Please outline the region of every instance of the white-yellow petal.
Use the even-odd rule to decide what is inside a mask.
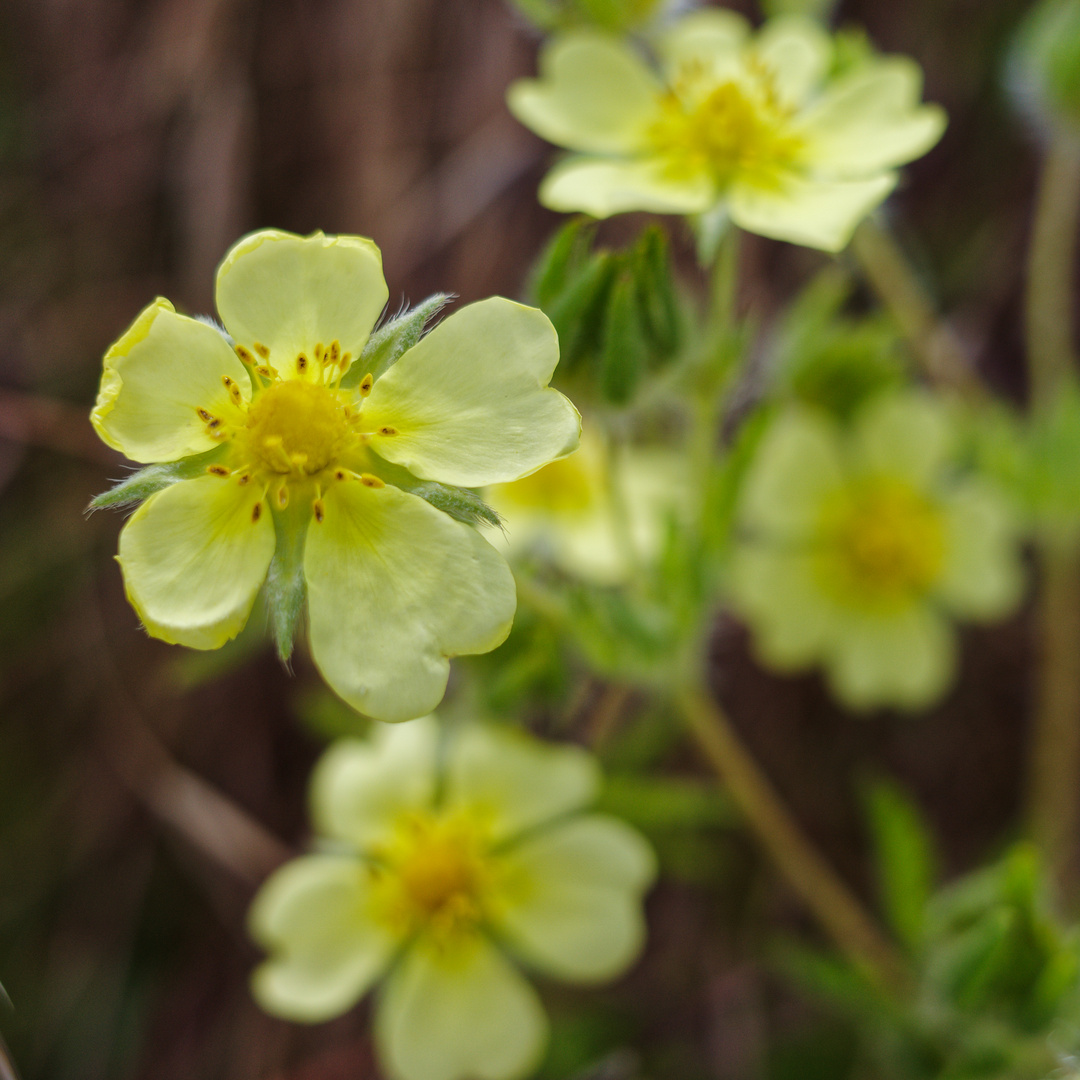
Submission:
[[[342,351],[358,357],[388,297],[388,289],[383,277],[381,253],[373,241],[357,236],[326,236],[318,232],[306,238],[276,230],[266,230],[246,236],[229,251],[217,272],[216,299],[219,313],[232,338],[250,349],[257,342],[270,349],[269,362],[284,379],[296,376],[296,358],[303,352],[312,361],[316,345],[327,347],[336,339]],[[308,370],[314,374],[316,365],[312,363]]]
[[[864,66],[829,87],[822,95],[798,120],[797,129],[807,142],[805,156],[810,166],[835,176],[865,176],[902,165],[921,156],[938,142],[947,124],[945,112],[936,105],[920,105],[922,74],[917,63],[902,57],[889,57]]]
[[[516,118],[548,141],[569,149],[602,153],[633,152],[641,147],[646,127],[656,110],[662,87],[641,58],[623,39],[596,32],[579,32],[558,37],[540,53],[540,79],[517,81],[508,90],[507,103]]]
[[[578,444],[581,418],[567,398],[547,385],[559,358],[556,332],[543,312],[496,296],[465,307],[437,326],[377,381],[363,408],[364,427],[372,434],[369,444],[382,456],[423,478],[468,487],[515,480],[574,450]]]
[[[571,745],[555,746],[528,739],[513,730],[471,724],[459,732],[449,748],[445,769],[445,802],[448,807],[477,810],[482,813],[494,841],[500,841],[587,804],[596,796],[599,783],[599,771],[595,759],[582,749]]]
[[[780,540],[806,540],[818,533],[826,500],[843,485],[845,477],[840,434],[836,426],[825,415],[808,409],[796,408],[774,420],[758,450],[745,481],[739,507],[739,521],[747,530]]]
[[[475,937],[444,953],[420,943],[410,949],[391,975],[377,1006],[375,1025],[376,1044],[381,1061],[393,1080],[520,1080],[536,1067],[547,1040],[547,1021],[537,995],[520,973],[484,938]]]
[[[741,16],[731,11],[714,7],[694,12],[675,21],[657,40],[657,49],[671,80],[677,77],[682,69],[707,70],[716,81],[738,77],[743,67],[742,48],[751,33],[749,23]]]
[[[732,220],[743,229],[768,237],[831,252],[840,251],[847,245],[854,230],[861,220],[888,197],[898,180],[894,173],[885,173],[859,180],[822,179],[790,173],[778,177],[776,187],[766,187],[737,182],[730,193],[730,212]]]
[[[377,725],[368,740],[346,739],[338,741],[325,753],[313,772],[310,791],[313,824],[319,834],[345,841],[360,850],[368,850],[391,836],[401,815],[431,807],[435,797],[439,730],[435,718],[428,716],[401,725]]]
[[[620,820],[591,814],[548,829],[513,846],[500,857],[499,869],[503,886],[494,924],[516,951],[531,964],[558,978],[575,982],[602,982],[621,974],[638,956],[646,939],[641,896],[656,874],[655,856],[644,838]]]
[[[205,452],[221,444],[208,431],[207,422],[196,410],[203,409],[221,420],[235,413],[223,376],[227,376],[238,385],[244,401],[250,400],[250,381],[245,369],[222,335],[208,324],[177,314],[168,300],[159,298],[141,312],[132,325],[106,354],[99,392],[90,420],[103,441],[137,462],[166,462]]]
[[[992,620],[1006,616],[1020,601],[1025,586],[1016,520],[999,494],[975,481],[969,481],[953,488],[943,500],[943,511],[945,518],[945,564],[942,577],[935,585],[935,593],[943,599],[951,612],[962,618]]]
[[[704,214],[718,200],[715,183],[705,170],[686,176],[670,174],[663,162],[652,157],[627,160],[611,160],[589,157],[567,159],[554,167],[541,183],[538,198],[545,207],[562,212],[582,212],[601,219],[624,212],[639,211],[666,214]]]
[[[399,942],[368,914],[369,894],[369,868],[358,859],[333,855],[310,855],[291,861],[272,875],[258,893],[249,913],[249,928],[254,939],[271,953],[252,975],[252,993],[265,1011],[289,1020],[311,1023],[332,1019],[355,1005],[387,967]]]
[[[917,486],[927,490],[947,465],[956,440],[947,404],[927,393],[911,392],[884,395],[865,406],[858,415],[853,436],[853,464],[862,472],[901,476]]]
[[[956,662],[956,644],[954,630],[943,617],[926,604],[913,604],[905,611],[861,619],[853,612],[834,642],[827,672],[831,686],[839,699],[856,710],[879,706],[893,706],[905,709],[920,709],[932,705],[944,695],[954,675]]]
[[[773,86],[780,99],[789,107],[801,106],[824,79],[832,61],[833,46],[829,35],[820,24],[810,18],[797,16],[784,16],[771,19],[764,27],[747,50],[751,59],[763,64],[772,74]]]
[[[219,647],[243,629],[275,549],[275,528],[262,492],[229,479],[209,475],[173,485],[151,496],[128,521],[120,535],[118,560],[122,568],[127,596],[152,637],[198,649],[211,649]]]
[[[329,685],[353,707],[380,720],[408,720],[430,713],[445,693],[451,655],[487,652],[502,642],[509,631],[516,603],[515,583],[504,560],[475,530],[394,487],[370,488],[357,481],[334,482],[324,495],[324,521],[311,523],[305,553],[312,657]]]

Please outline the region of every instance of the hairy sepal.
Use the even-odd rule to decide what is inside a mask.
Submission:
[[[283,511],[275,511],[276,546],[263,589],[268,605],[270,625],[278,655],[283,663],[288,664],[293,650],[306,599],[306,582],[303,568],[305,544],[310,515],[294,505]]]
[[[355,360],[342,380],[342,386],[348,387],[357,385],[369,372],[376,381],[410,348],[418,343],[427,325],[453,298],[448,294],[436,293],[409,310],[385,323],[370,336],[359,358]]]
[[[221,448],[215,448],[205,453],[173,462],[151,464],[133,473],[109,490],[98,495],[90,503],[88,509],[92,511],[105,508],[123,508],[139,504],[157,492],[176,483],[203,475],[207,469],[221,454]]]

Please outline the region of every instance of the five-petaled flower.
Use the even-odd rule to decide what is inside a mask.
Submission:
[[[863,407],[847,431],[821,412],[797,406],[774,420],[746,479],[738,519],[743,530],[732,568],[732,586],[737,609],[752,627],[757,654],[768,666],[787,671],[823,663],[836,696],[854,708],[889,705],[918,709],[944,694],[954,674],[956,647],[952,616],[986,622],[1004,616],[1018,602],[1023,584],[1016,523],[1003,497],[983,479],[959,472],[953,452],[953,431],[944,404],[918,392],[885,395]]]
[[[920,103],[922,77],[918,65],[903,57],[869,57],[836,78],[830,76],[835,50],[829,35],[809,18],[778,17],[753,36],[746,20],[732,12],[710,9],[677,20],[655,43],[661,69],[655,72],[634,47],[615,36],[582,31],[555,38],[541,54],[541,79],[520,81],[511,87],[507,101],[517,118],[549,141],[578,153],[554,168],[541,185],[540,201],[558,211],[582,211],[598,217],[634,210],[693,215],[724,214],[747,231],[831,251],[844,248],[859,221],[886,198],[897,182],[896,168],[922,155],[938,141],[946,123],[942,109]]]
[[[399,1080],[511,1080],[533,1069],[546,1043],[546,1019],[536,993],[504,952],[537,970],[569,982],[593,983],[614,978],[637,957],[645,937],[640,898],[655,874],[653,853],[641,836],[616,818],[578,812],[595,794],[599,777],[595,759],[578,748],[545,746],[511,730],[464,724],[448,732],[441,746],[439,726],[432,716],[403,725],[377,728],[371,741],[343,740],[330,749],[315,770],[311,788],[313,819],[324,850],[290,861],[270,878],[253,903],[249,921],[253,936],[271,955],[253,974],[253,994],[266,1011],[288,1019],[317,1023],[345,1012],[385,975],[375,1014],[376,1043],[388,1073]]]
[[[476,530],[416,495],[426,481],[469,488],[518,478],[575,449],[581,421],[568,399],[546,385],[559,358],[556,334],[543,313],[498,297],[467,306],[437,326],[376,377],[356,363],[388,297],[379,251],[369,239],[262,231],[235,244],[217,272],[217,307],[228,336],[203,322],[177,314],[163,298],[148,306],[108,352],[92,422],[103,440],[137,462],[161,463],[146,472],[156,487],[121,532],[118,556],[128,596],[152,636],[200,649],[217,648],[243,628],[261,586],[276,587],[298,611],[306,595],[312,657],[329,684],[351,705],[379,719],[404,720],[430,712],[444,693],[451,655],[489,651],[507,636],[515,608],[515,586],[504,560]]]

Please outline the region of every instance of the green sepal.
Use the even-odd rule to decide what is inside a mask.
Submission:
[[[429,321],[436,316],[451,299],[450,294],[436,293],[412,308],[385,323],[370,336],[359,358],[355,360],[341,382],[342,387],[354,387],[369,373],[377,380],[409,349],[419,341]]]
[[[624,270],[612,283],[605,314],[599,374],[600,389],[606,400],[613,404],[620,405],[627,403],[635,392],[645,369],[647,357],[647,346],[638,304],[638,289],[632,273]]]
[[[501,527],[502,521],[500,515],[472,490],[428,481],[406,489],[428,502],[432,506],[469,525],[484,524],[495,527]]]
[[[221,458],[223,447],[216,447],[210,451],[174,462],[151,464],[135,472],[109,490],[98,495],[89,503],[88,510],[96,510],[106,508],[121,508],[141,503],[157,492],[180,481],[192,479],[204,474],[208,466]]]
[[[274,510],[276,545],[263,588],[269,611],[269,621],[279,658],[287,665],[292,653],[306,598],[306,583],[303,567],[306,538],[311,516],[308,507],[294,504],[281,511]]]

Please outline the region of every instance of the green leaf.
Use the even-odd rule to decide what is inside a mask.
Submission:
[[[596,229],[595,223],[585,217],[575,217],[559,229],[548,243],[533,268],[527,292],[535,304],[545,310],[557,300],[586,262]]]
[[[917,948],[924,939],[926,909],[934,889],[938,866],[933,838],[923,817],[915,804],[900,788],[888,781],[878,781],[867,793],[866,804],[875,850],[878,879],[882,902],[888,922],[900,938],[911,948]]]
[[[683,778],[626,774],[609,774],[605,780],[596,808],[619,817],[648,832],[730,826],[740,819],[720,785]]]
[[[632,398],[646,366],[646,343],[638,309],[637,288],[632,273],[624,270],[614,281],[611,287],[605,314],[599,375],[600,387],[606,400],[617,405],[625,404]]]
[[[643,231],[632,253],[641,317],[654,357],[659,360],[667,359],[677,351],[681,335],[681,323],[679,307],[674,285],[674,275],[670,260],[667,238],[660,226],[650,226]]]
[[[207,467],[219,458],[224,450],[221,446],[204,453],[174,462],[152,464],[136,471],[109,490],[95,497],[90,503],[88,509],[119,508],[140,503],[157,492],[175,483],[203,475]]]
[[[412,308],[385,323],[370,336],[359,358],[355,360],[341,381],[341,385],[347,387],[355,386],[369,373],[377,380],[399,359],[401,355],[419,341],[428,322],[438,314],[452,298],[449,294],[436,293]]]
[[[288,663],[292,653],[306,598],[306,582],[303,570],[304,551],[310,516],[307,506],[294,503],[282,511],[274,511],[277,542],[263,589],[268,604],[271,630],[279,657],[283,663]]]
[[[521,14],[538,28],[545,31],[554,29],[558,26],[561,17],[559,7],[550,0],[512,0],[513,4]]]
[[[578,362],[598,348],[601,341],[607,295],[617,270],[617,260],[611,252],[601,252],[591,258],[573,278],[559,297],[545,310],[558,333],[561,357],[560,367],[572,369]]]

